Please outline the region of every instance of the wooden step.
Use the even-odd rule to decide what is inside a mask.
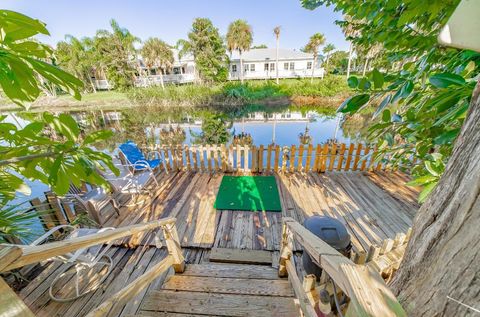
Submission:
[[[174,275],[169,277],[162,287],[164,289],[183,291],[217,293],[227,294],[250,295],[276,296],[289,297],[295,296],[288,280],[272,280],[252,279],[205,277],[178,275]]]
[[[235,278],[265,279],[278,279],[278,269],[263,265],[232,264],[210,263],[206,264],[187,264],[185,271],[180,275],[197,276],[212,277]]]
[[[263,250],[248,250],[240,249],[218,248],[212,248],[208,259],[212,262],[232,263],[249,264],[255,264],[272,265],[272,252]]]
[[[294,297],[277,297],[249,295],[240,295],[181,291],[163,290],[151,291],[144,300],[139,315],[149,312],[156,312],[198,315],[233,316],[271,316],[282,317],[299,316],[299,312],[294,303]],[[153,314],[149,316],[171,316],[169,315],[157,315]]]

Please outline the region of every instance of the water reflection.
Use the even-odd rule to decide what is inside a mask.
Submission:
[[[277,144],[283,146],[287,146],[295,144],[340,143],[346,143],[362,141],[366,139],[367,130],[366,126],[371,116],[365,115],[344,116],[336,114],[335,109],[331,107],[311,106],[271,107],[256,105],[234,109],[221,110],[201,109],[170,109],[150,107],[140,107],[118,111],[103,111],[75,112],[71,113],[79,124],[84,133],[94,131],[104,127],[114,130],[114,137],[96,145],[97,149],[113,152],[118,145],[126,140],[132,140],[142,147],[158,144],[168,145],[189,144],[219,144],[260,145]],[[28,121],[38,114],[29,114],[21,113],[14,117]]]

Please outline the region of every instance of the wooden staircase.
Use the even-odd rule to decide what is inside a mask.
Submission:
[[[278,270],[269,266],[242,264],[208,263],[204,264],[192,264],[186,265],[185,271],[171,276],[164,282],[162,289],[151,291],[144,299],[137,316],[271,316],[299,316],[300,312],[294,301],[294,292],[287,278],[278,278]]]

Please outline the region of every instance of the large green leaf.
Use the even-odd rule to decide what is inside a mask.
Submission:
[[[354,112],[356,111],[366,104],[370,99],[370,95],[368,94],[362,94],[354,96],[353,96],[344,101],[337,110],[339,112],[345,113]]]
[[[375,68],[372,72],[372,77],[374,84],[374,88],[376,89],[380,89],[383,87],[384,81],[384,77],[382,73],[381,73],[376,69]]]
[[[432,85],[438,88],[446,88],[452,85],[461,85],[465,84],[465,79],[461,76],[456,74],[450,73],[439,73],[431,76],[430,76],[429,80]]]
[[[20,13],[8,10],[0,10],[0,41],[5,42],[12,42],[29,38],[37,34],[49,35],[49,31],[45,28],[45,24],[35,19],[29,17]]]

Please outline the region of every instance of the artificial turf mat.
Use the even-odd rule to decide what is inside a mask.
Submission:
[[[254,211],[281,211],[281,206],[275,176],[223,176],[223,178],[218,192],[214,206],[218,210],[231,210]]]

